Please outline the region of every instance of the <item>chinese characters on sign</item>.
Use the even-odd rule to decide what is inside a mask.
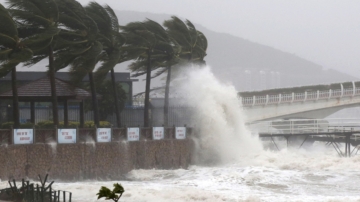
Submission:
[[[14,137],[13,140],[14,140],[14,144],[33,144],[33,138],[34,140],[33,133],[33,129],[14,129],[13,133]]]
[[[164,139],[164,127],[153,127],[153,140],[157,140]]]
[[[127,128],[127,140],[130,141],[139,141],[140,137],[139,130],[139,128]]]
[[[58,129],[58,143],[63,144],[76,143],[76,129]]]
[[[111,142],[111,128],[97,128],[97,142]]]
[[[175,127],[175,135],[176,139],[185,139],[186,137],[186,127]]]

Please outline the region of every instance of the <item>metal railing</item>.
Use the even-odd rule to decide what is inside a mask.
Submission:
[[[248,125],[249,128],[252,133],[281,134],[291,134],[314,133],[337,132],[360,131],[360,119],[295,119],[291,120],[284,120],[268,121],[264,121],[252,123]]]
[[[349,97],[357,95],[360,95],[360,87],[356,87],[354,82],[353,87],[344,89],[341,84],[341,89],[332,89],[321,91],[315,91],[300,93],[292,93],[272,95],[266,95],[247,97],[241,97],[243,106],[251,106],[260,105],[277,104],[286,103],[299,102],[319,100],[330,99],[334,98]]]

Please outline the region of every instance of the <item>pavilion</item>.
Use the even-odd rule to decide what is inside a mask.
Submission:
[[[35,124],[35,102],[51,102],[51,91],[50,80],[48,76],[38,79],[21,86],[17,88],[18,90],[18,98],[19,102],[30,102],[30,122]],[[68,115],[68,102],[78,102],[80,110],[80,127],[84,127],[84,100],[91,98],[91,93],[84,89],[74,86],[67,82],[57,78],[55,80],[56,84],[56,88],[57,98],[58,102],[62,102],[64,105],[64,126],[67,127],[69,122]],[[13,99],[12,90],[0,94],[0,99]],[[98,99],[101,95],[97,95]]]

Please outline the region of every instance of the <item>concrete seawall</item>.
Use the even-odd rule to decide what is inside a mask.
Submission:
[[[145,140],[134,142],[129,142],[125,141],[105,143],[89,143],[67,144],[56,144],[38,143],[30,145],[4,145],[0,146],[0,179],[3,180],[27,178],[36,179],[38,174],[44,176],[47,172],[51,178],[68,181],[94,179],[101,180],[109,179],[114,180],[121,179],[122,176],[133,169],[170,169],[187,168],[191,162],[194,150],[194,142],[190,139],[181,140],[169,139],[163,140]]]

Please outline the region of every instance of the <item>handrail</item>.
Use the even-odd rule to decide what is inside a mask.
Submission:
[[[354,82],[353,84],[353,88],[344,88],[342,84],[339,89],[328,89],[330,90],[308,92],[306,91],[303,93],[294,93],[283,94],[267,95],[247,97],[241,97],[243,106],[254,106],[263,105],[276,104],[289,103],[298,102],[313,101],[339,98],[350,97],[360,95],[360,87],[356,87]]]
[[[293,119],[291,120],[285,120],[265,121],[261,121],[248,124],[248,127],[252,133],[278,134],[290,134],[311,133],[334,132],[343,132],[356,131],[360,131],[360,119]]]

